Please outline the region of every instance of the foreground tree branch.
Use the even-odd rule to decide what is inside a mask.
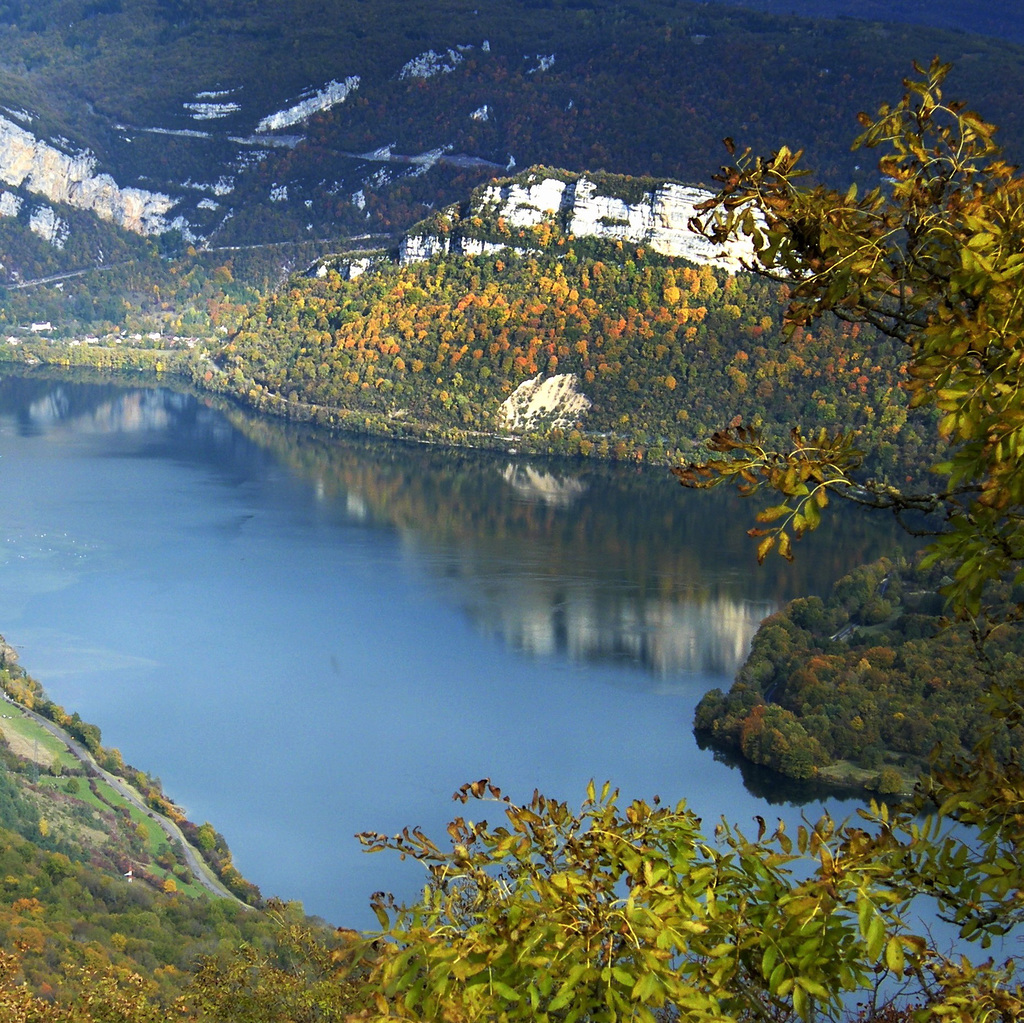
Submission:
[[[877,151],[880,186],[861,196],[854,185],[845,193],[806,182],[799,154],[784,147],[766,159],[746,152],[718,175],[721,191],[706,203],[695,226],[716,243],[741,233],[750,239],[757,258],[751,269],[788,282],[792,291],[785,316],[790,332],[827,314],[873,327],[907,345],[906,387],[913,407],[936,410],[936,429],[949,454],[932,469],[945,482],[929,494],[907,492],[859,476],[854,437],[835,433],[828,444],[769,453],[753,448],[743,432],[716,434],[709,446],[718,457],[678,467],[675,472],[685,486],[707,486],[736,477],[749,489],[752,476],[780,492],[788,504],[766,534],[758,529],[760,558],[773,546],[789,557],[789,537],[819,524],[805,489],[809,479],[839,495],[864,499],[899,512],[922,507],[941,512],[943,527],[930,546],[930,559],[951,562],[956,573],[946,592],[958,614],[977,617],[983,613],[987,588],[998,580],[1020,582],[1024,551],[1024,396],[1021,389],[1024,327],[1024,177],[1002,158],[994,139],[996,128],[959,103],[945,101],[941,87],[950,67],[936,61],[916,79],[906,81],[903,99],[872,117],[861,115],[863,129],[854,146]]]

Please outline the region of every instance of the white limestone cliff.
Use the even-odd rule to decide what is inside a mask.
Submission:
[[[256,128],[256,133],[264,133],[274,131],[300,123],[316,113],[330,108],[345,101],[352,92],[358,88],[361,80],[359,75],[352,75],[341,81],[333,80],[317,90],[311,90],[300,99],[296,104],[261,119]]]
[[[450,48],[443,53],[438,53],[432,49],[426,51],[413,58],[402,66],[398,74],[398,79],[417,78],[425,79],[440,74],[447,74],[453,72],[458,65],[465,59],[458,49]]]
[[[68,225],[50,206],[42,205],[31,210],[29,222],[30,230],[58,249],[63,249],[68,235]]]
[[[455,239],[451,250],[462,255],[471,256],[493,254],[510,247],[502,243],[498,243],[470,237],[461,237]]]
[[[662,254],[687,258],[695,262],[735,270],[740,268],[741,260],[752,258],[753,254],[749,244],[739,241],[726,247],[715,246],[688,226],[698,205],[710,197],[710,193],[702,189],[669,182],[644,195],[640,202],[631,203],[600,193],[596,184],[585,176],[576,181],[567,229],[569,233],[582,237],[603,237],[646,246]]]
[[[166,229],[165,215],[174,203],[167,195],[134,188],[122,188],[107,174],[95,174],[96,162],[91,153],[68,154],[41,140],[6,118],[0,116],[0,181],[12,187],[26,189],[51,201],[91,212],[126,229],[143,235],[156,234]]]
[[[575,374],[563,373],[548,377],[538,374],[534,377],[521,383],[511,395],[500,406],[498,419],[501,427],[511,433],[535,432],[541,429],[570,428],[590,409],[592,402],[579,389],[578,380]]]
[[[17,217],[21,211],[22,205],[22,199],[14,193],[5,191],[0,192],[0,216],[9,217]]]
[[[553,219],[563,208],[566,197],[566,182],[551,178],[544,178],[528,184],[490,185],[482,192],[482,205],[496,204],[500,209],[501,214],[511,227],[524,228],[536,226],[546,219]]]
[[[473,256],[493,254],[513,247],[516,251],[523,251],[521,248],[477,238],[458,235],[451,236],[429,235],[405,236],[399,243],[399,262],[403,265],[428,260],[436,255],[445,254]]]
[[[241,107],[237,102],[213,102],[196,100],[184,103],[182,107],[196,120],[211,120],[224,118],[240,111]]]
[[[399,261],[404,264],[428,260],[436,255],[449,253],[450,249],[450,238],[446,236],[424,235],[411,235],[403,238],[399,245]]]
[[[533,58],[537,63],[527,71],[527,74],[533,74],[546,71],[553,67],[555,62],[555,54],[546,55],[536,54]],[[528,60],[531,58],[525,57],[523,58]]]
[[[472,201],[469,217],[462,215],[463,226],[474,213],[486,214],[491,223],[500,217],[512,229],[528,229],[549,221],[562,229],[565,234],[582,238],[593,237],[645,246],[664,255],[684,258],[701,265],[709,265],[735,271],[754,256],[748,240],[743,238],[716,247],[689,227],[698,205],[710,196],[710,191],[666,181],[632,201],[616,196],[585,175],[570,181],[539,175],[523,180],[486,186]],[[442,252],[471,254],[492,252],[502,247],[493,242],[475,239],[462,228],[454,237],[419,237],[402,244],[402,262],[425,259]]]

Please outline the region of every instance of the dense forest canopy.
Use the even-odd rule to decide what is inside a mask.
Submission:
[[[258,405],[282,398],[297,405],[355,410],[400,430],[404,420],[482,443],[499,428],[498,408],[519,384],[535,375],[575,374],[593,407],[576,423],[549,433],[547,446],[571,454],[661,460],[709,434],[725,417],[777,424],[797,419],[854,425],[868,434],[882,470],[919,466],[932,455],[921,451],[926,431],[907,422],[908,412],[900,391],[901,352],[869,331],[826,325],[783,346],[778,320],[769,313],[779,299],[758,279],[693,266],[646,251],[546,236],[536,254],[501,253],[491,258],[454,258],[367,274],[349,283],[330,273],[324,280],[303,280],[258,306],[217,357],[227,387]]]
[[[989,640],[986,660],[981,660],[966,624],[949,624],[940,591],[944,570],[925,571],[883,561],[840,579],[828,599],[800,598],[761,624],[747,659],[727,695],[716,689],[704,695],[697,709],[696,728],[716,746],[737,751],[747,759],[794,778],[829,778],[892,795],[907,791],[937,749],[945,759],[963,755],[988,736],[998,757],[1006,758],[1022,743],[1018,730],[1003,726],[991,737],[991,718],[979,695],[991,686],[1010,684],[1020,675],[1021,637],[1018,630],[999,632]]]

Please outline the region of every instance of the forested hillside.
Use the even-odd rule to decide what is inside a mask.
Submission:
[[[399,438],[665,464],[689,458],[708,433],[729,423],[762,426],[771,440],[792,424],[851,432],[868,453],[867,472],[915,484],[954,435],[993,451],[1008,492],[970,506],[951,571],[983,576],[979,520],[1005,541],[1000,556],[1020,568],[1019,484],[1013,460],[971,407],[956,423],[908,407],[906,362],[922,352],[860,324],[816,317],[785,337],[779,315],[791,291],[764,278],[691,263],[630,242],[576,238],[551,220],[523,229],[498,218],[478,227],[499,250],[401,265],[390,258],[399,233],[430,215],[429,230],[444,230],[446,205],[512,165],[543,161],[569,168],[707,181],[722,134],[762,149],[807,145],[823,179],[877,184],[877,167],[845,147],[857,106],[875,107],[915,57],[940,51],[959,68],[947,84],[1003,125],[1008,155],[1020,151],[1024,62],[1018,49],[982,39],[872,24],[799,22],[685,3],[454,5],[443,22],[426,5],[210,3],[190,0],[0,4],[0,85],[12,117],[72,152],[87,144],[119,182],[165,185],[185,219],[149,240],[102,226],[61,205],[63,250],[44,240],[28,191],[14,184],[0,240],[8,290],[0,298],[4,327],[22,326],[3,358],[178,373],[262,412]],[[999,684],[981,707],[982,673],[1000,683],[1019,677],[1020,647],[996,633],[978,662],[969,626],[936,634],[943,576],[885,564],[840,581],[830,601],[799,600],[764,626],[732,692],[705,697],[696,724],[718,742],[792,777],[852,777],[885,794],[901,791],[937,741],[955,758],[987,738],[971,768],[930,781],[939,811],[926,825],[879,809],[858,826],[806,825],[794,839],[761,825],[756,841],[725,828],[717,845],[688,811],[634,803],[619,817],[610,793],[589,792],[582,820],[555,800],[498,808],[512,831],[455,820],[449,855],[415,829],[363,841],[425,861],[431,872],[423,907],[403,912],[376,900],[392,940],[371,949],[372,990],[349,990],[349,938],[304,919],[297,905],[255,911],[193,891],[189,868],[85,769],[0,750],[0,939],[0,1011],[13,1021],[332,1020],[376,1012],[412,1018],[617,1018],[678,1011],[700,1019],[815,1018],[890,977],[919,980],[914,998],[970,1020],[983,999],[1017,1019],[1022,997],[1008,967],[958,965],[916,933],[910,907],[926,889],[967,939],[1009,932],[1020,919],[1020,695]],[[25,675],[8,670],[2,680],[19,703],[64,726],[104,767],[135,784],[153,811],[178,815],[157,784],[101,746],[99,730],[50,703]],[[965,226],[965,265],[975,275],[955,295],[994,301],[993,359],[1019,344],[1015,304],[974,254],[994,239]],[[585,403],[541,407],[527,428],[510,419],[502,405],[530,378],[571,380]],[[252,896],[211,824],[185,829],[235,892]],[[376,264],[353,278],[348,257],[321,262],[322,275],[281,275],[359,237]],[[358,74],[345,100],[294,121],[264,119]],[[954,361],[975,348],[950,344],[930,362],[962,388],[942,403],[981,393]],[[929,340],[949,341],[949,292],[939,283]],[[991,481],[975,468],[932,505],[982,491]],[[403,490],[400,471],[369,479],[370,496]],[[58,345],[27,331],[31,319],[53,319]],[[1020,422],[1011,371],[996,396]],[[502,797],[482,779],[462,789],[461,799]],[[289,248],[250,255],[232,247],[271,243]],[[125,855],[140,864],[138,883],[126,881]],[[83,276],[24,284],[68,269]],[[430,503],[412,487],[403,500]]]
[[[264,410],[348,428],[474,445],[525,445],[541,451],[622,459],[673,460],[734,418],[772,428],[791,423],[859,428],[880,472],[920,470],[931,456],[899,387],[903,356],[898,346],[857,327],[828,323],[784,341],[779,321],[780,291],[759,278],[696,265],[619,242],[572,238],[547,221],[534,228],[514,230],[501,223],[509,248],[478,258],[451,256],[406,266],[384,265],[349,282],[333,269],[322,277],[294,278],[284,291],[259,303],[201,376],[202,384],[229,392]],[[553,407],[527,435],[509,425],[499,408],[520,384],[537,375],[573,374],[592,407],[565,423]]]
[[[840,579],[828,599],[799,598],[761,624],[749,656],[727,694],[715,689],[704,696],[696,712],[696,729],[718,747],[734,750],[753,762],[794,778],[820,777],[890,793],[904,791],[927,763],[929,755],[940,744],[947,759],[971,749],[991,726],[991,715],[978,695],[1019,675],[1022,650],[1021,637],[1012,631],[994,635],[982,660],[965,624],[952,625],[943,617],[942,573],[882,561]],[[1023,741],[1019,728],[1001,727],[993,752],[1002,759],[1010,760]]]
[[[215,1005],[239,996],[220,981],[245,948],[249,965],[290,963],[291,984],[308,995],[317,982],[315,957],[308,955],[311,940],[328,961],[349,939],[303,913],[300,903],[263,905],[259,892],[234,869],[225,841],[208,822],[196,828],[162,792],[158,781],[123,762],[119,751],[101,746],[99,728],[51,702],[36,681],[17,665],[13,650],[0,639],[0,825],[0,1015],[6,1023],[63,1019],[75,1004],[81,1019],[154,1020],[183,1015],[202,1001],[211,1007],[207,1019],[219,1019]],[[211,896],[210,881],[196,877],[180,841],[170,841],[167,821],[176,822],[202,856],[237,893],[260,905],[256,909],[221,888]],[[277,983],[265,998],[283,1008],[298,995]],[[32,707],[45,719],[64,727],[65,740],[54,734],[29,712]],[[119,778],[137,794],[134,803],[110,778]],[[336,1001],[347,998],[342,985],[333,993]],[[66,737],[86,751],[76,755]]]

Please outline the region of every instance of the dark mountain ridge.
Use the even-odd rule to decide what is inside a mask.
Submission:
[[[923,25],[961,33],[990,36],[1017,43],[1024,43],[1024,25],[1021,21],[1019,5],[1013,0],[907,0],[894,4],[881,0],[709,0],[714,5],[738,7],[774,15],[818,19],[852,19],[861,21]]]
[[[949,87],[1002,126],[1008,154],[1019,159],[1021,128],[1017,99],[1024,88],[1024,50],[1006,39],[870,20],[793,18],[731,6],[670,0],[635,2],[447,2],[441,18],[435,5],[363,2],[213,3],[136,0],[43,1],[0,5],[0,126],[26,133],[68,158],[92,153],[92,177],[107,175],[117,187],[163,197],[145,220],[101,211],[108,220],[148,234],[208,248],[287,242],[337,245],[341,238],[400,233],[436,207],[458,200],[496,173],[535,164],[708,182],[720,158],[724,135],[766,151],[782,139],[808,150],[808,163],[825,177],[870,180],[874,172],[847,149],[857,110],[892,94],[914,59],[927,61],[936,53],[958,65]],[[47,152],[48,172],[19,180],[27,157],[0,168],[0,178],[23,204],[11,222],[46,238],[31,214],[45,201],[65,226],[49,233],[75,255],[57,262],[82,266],[68,212],[96,190],[90,183],[69,184]],[[22,273],[15,252],[7,251],[4,271]],[[93,244],[90,262],[115,245]],[[1000,26],[978,14],[978,28]]]

